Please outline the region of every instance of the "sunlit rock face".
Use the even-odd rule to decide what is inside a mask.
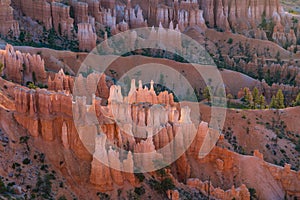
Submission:
[[[179,107],[170,94],[154,94],[154,83],[150,83],[150,88],[144,87],[141,82],[137,87],[133,79],[129,95],[124,97],[121,93],[119,86],[114,85],[109,88],[104,86],[103,91],[108,92],[108,105],[101,106],[101,98],[94,96],[89,103],[84,95],[74,98],[70,93],[50,91],[44,89],[30,90],[20,86],[14,88],[16,109],[14,113],[15,120],[35,138],[40,138],[40,142],[60,144],[59,151],[73,152],[73,158],[65,157],[66,165],[71,169],[69,174],[77,180],[84,181],[104,191],[110,191],[117,185],[122,186],[128,184],[136,186],[137,181],[133,173],[139,170],[146,170],[155,169],[163,163],[171,163],[174,158],[172,173],[176,174],[176,179],[187,183],[188,187],[196,189],[205,193],[210,186],[211,195],[216,198],[233,199],[231,198],[249,199],[249,193],[242,180],[241,173],[250,181],[246,184],[251,186],[256,183],[256,179],[251,179],[255,170],[261,176],[265,177],[265,173],[269,174],[266,181],[276,187],[280,184],[283,188],[279,188],[277,193],[269,191],[274,198],[284,195],[284,191],[288,191],[292,195],[298,195],[299,191],[295,185],[299,184],[300,176],[287,165],[283,168],[269,164],[263,160],[263,156],[259,151],[254,151],[254,156],[243,156],[219,147],[212,148],[209,144],[208,139],[220,135],[209,128],[208,123],[204,122],[195,125],[190,116],[190,107]],[[236,174],[237,186],[227,190],[216,188],[207,182],[200,181],[201,174],[197,174],[198,168],[206,174],[210,174],[214,183],[219,179],[233,186],[232,177],[232,169]],[[80,160],[90,166],[81,171],[71,167],[72,159]],[[82,79],[83,82],[89,83],[94,79],[92,74],[89,81]],[[58,75],[64,80],[64,75],[61,71]],[[88,176],[82,180],[82,173]],[[188,149],[181,154],[180,149]],[[220,179],[226,173],[225,179]],[[189,138],[193,139],[189,145]],[[102,77],[102,85],[105,83]],[[252,163],[251,167],[245,167]],[[170,192],[176,195],[176,191]]]
[[[21,53],[20,51],[15,51],[12,45],[7,44],[5,48],[5,50],[0,50],[0,61],[4,64],[4,68],[3,73],[7,78],[8,79],[20,84],[26,84],[27,80],[28,81],[39,83],[42,83],[46,81],[47,77],[46,71],[45,70],[44,61],[41,57],[40,55],[25,53]]]
[[[300,22],[293,25],[292,16],[284,11],[278,0],[243,0],[239,1],[219,0],[215,0],[199,1],[195,0],[187,1],[164,1],[160,0],[142,1],[134,0],[122,1],[118,0],[110,1],[88,0],[73,0],[67,5],[60,2],[62,1],[51,1],[44,0],[40,1],[26,0],[22,1],[18,0],[12,0],[13,7],[20,12],[43,25],[49,31],[52,27],[58,35],[65,36],[70,39],[78,38],[79,44],[79,49],[83,51],[89,51],[95,47],[96,36],[96,31],[100,26],[104,26],[110,29],[110,33],[114,35],[127,30],[144,27],[161,27],[184,31],[188,29],[193,28],[200,32],[205,32],[207,27],[216,29],[220,31],[229,31],[239,33],[249,37],[253,37],[259,39],[267,39],[266,34],[266,30],[262,30],[261,24],[272,21],[275,25],[272,37],[275,42],[282,46],[294,44],[299,38],[299,32]],[[1,1],[6,10],[6,16],[10,16],[9,19],[2,17],[2,28],[1,32],[7,32],[10,28],[15,36],[19,34],[17,22],[12,19],[12,10],[9,6],[9,1]]]

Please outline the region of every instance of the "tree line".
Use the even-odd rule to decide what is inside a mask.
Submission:
[[[300,91],[298,94],[296,98],[290,103],[285,102],[285,97],[282,90],[280,89],[278,90],[276,94],[272,96],[270,103],[268,104],[264,95],[260,92],[258,88],[256,87],[251,91],[248,87],[244,87],[242,91],[243,91],[242,97],[239,99],[245,109],[283,109],[287,107],[300,106]],[[209,86],[204,89],[203,95],[205,99],[209,102],[211,101],[211,89]],[[232,99],[234,99],[233,95],[229,94],[227,96],[228,103],[228,107],[230,107]]]

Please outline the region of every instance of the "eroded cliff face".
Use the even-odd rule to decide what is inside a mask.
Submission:
[[[282,13],[282,9],[280,5],[279,0],[264,1],[252,0],[232,1],[212,0],[202,1],[201,7],[204,11],[204,16],[210,27],[216,26],[220,28],[225,25],[226,26],[229,24],[232,29],[238,32],[251,28],[256,28],[257,24],[261,23],[264,14],[267,19],[271,19],[274,15],[284,17],[284,13]]]
[[[59,91],[64,91],[67,93],[72,93],[73,89],[74,81],[73,77],[65,75],[65,74],[62,69],[57,73],[55,74],[53,80],[49,75],[48,80],[48,90]]]
[[[243,200],[250,199],[250,193],[247,188],[244,184],[237,188],[236,188],[233,186],[232,188],[225,191],[219,188],[214,188],[212,184],[211,183],[207,181],[203,182],[200,180],[196,178],[197,179],[190,179],[187,181],[187,185],[192,188],[194,188],[206,194],[210,193],[210,195],[218,199],[228,200],[233,199],[239,199]]]
[[[95,48],[96,46],[97,34],[96,36],[95,28],[91,25],[93,24],[87,23],[82,23],[78,24],[78,35],[79,45],[79,49],[83,51],[87,51],[89,52]]]
[[[253,157],[240,155],[219,147],[215,147],[209,155],[197,163],[200,167],[194,173],[198,173],[202,172],[206,176],[212,177],[211,181],[214,186],[224,185],[230,185],[233,183],[239,185],[243,183],[252,188],[256,189],[258,197],[263,199],[268,198],[281,199],[288,195],[295,196],[299,195],[299,189],[295,189],[295,185],[299,184],[299,172],[291,170],[289,165],[285,165],[285,167],[279,167],[268,163],[263,160],[263,155],[258,151],[254,151]],[[191,179],[189,183],[201,190],[205,190],[204,184],[196,180]],[[272,187],[257,189],[257,184],[265,185],[266,183]],[[226,193],[222,192],[225,196],[225,198],[231,198]],[[296,178],[290,179],[288,178],[293,176]],[[262,180],[261,177],[265,177]],[[269,189],[271,188],[277,188],[275,189]],[[218,196],[218,190],[216,190]]]
[[[11,80],[15,82],[20,84],[24,84],[28,81],[39,83],[43,83],[46,81],[47,75],[45,71],[44,60],[42,59],[40,55],[25,53],[21,53],[20,51],[15,51],[12,45],[7,45],[4,50],[0,50],[0,62],[4,64],[3,76],[4,74],[8,80]]]
[[[19,25],[17,21],[15,19],[14,21],[13,12],[13,8],[10,6],[11,2],[10,0],[1,0],[0,3],[1,10],[0,17],[0,34],[5,35],[7,35],[10,31],[12,35],[13,36],[18,37],[20,33],[19,30]]]
[[[49,2],[45,0],[36,2],[32,0],[13,0],[13,5],[16,10],[20,10],[23,14],[43,24],[46,30],[54,29],[58,35],[65,36],[69,39],[73,39],[77,36],[79,43],[79,50],[88,51],[95,47],[95,41],[104,35],[96,35],[96,30],[106,27],[110,29],[109,33],[114,34],[134,28],[158,26],[177,28],[182,32],[190,28],[194,28],[200,32],[205,32],[207,27],[216,29],[220,31],[239,33],[249,37],[260,39],[272,39],[278,44],[284,47],[289,47],[296,44],[299,34],[300,21],[296,25],[292,15],[285,12],[280,4],[279,0],[246,0],[238,1],[218,0],[198,1],[194,0],[190,1],[161,1],[155,0],[143,2],[139,1],[124,1],[72,0],[67,4],[56,1]],[[8,1],[4,1],[7,8],[9,4]],[[74,28],[78,26],[78,30]]]
[[[90,173],[90,178],[88,182],[93,184],[105,191],[113,189],[113,184],[122,185],[126,181],[134,185],[137,183],[134,175],[135,166],[145,166],[155,170],[155,166],[152,160],[166,159],[166,161],[172,159],[172,150],[170,149],[163,155],[156,150],[167,145],[176,135],[181,136],[178,145],[185,145],[183,134],[183,130],[196,131],[189,117],[189,108],[181,108],[181,118],[172,97],[169,93],[162,93],[157,96],[154,91],[152,82],[151,89],[142,88],[141,83],[139,89],[132,87],[128,98],[123,98],[117,86],[112,86],[110,90],[109,106],[100,106],[101,100],[97,97],[93,97],[92,106],[88,105],[84,97],[77,97],[72,103],[72,95],[61,92],[51,92],[44,89],[31,90],[23,87],[18,87],[14,88],[14,96],[16,107],[14,115],[15,120],[28,131],[32,137],[39,138],[46,142],[62,144],[60,149],[66,149],[63,151],[72,151],[75,157],[90,165],[82,172],[75,169],[69,170],[69,174],[77,179],[87,180],[79,173]],[[190,176],[182,172],[183,167],[189,167],[186,156],[175,155],[186,162],[178,164],[178,173],[183,180]],[[89,124],[90,116],[94,111],[100,123],[99,127]],[[57,158],[66,162],[65,167],[69,168],[74,159],[71,159],[62,155]],[[200,124],[205,128],[199,129],[202,136],[208,133],[208,128],[207,124]],[[150,156],[143,157],[132,155],[132,151],[142,153],[149,153]],[[114,148],[125,148],[129,152],[125,155]],[[64,75],[61,71],[59,76],[63,77]],[[103,161],[107,161],[108,165],[103,164]],[[166,107],[159,106],[159,104],[166,105]],[[72,108],[73,106],[74,112],[72,117]],[[54,157],[52,161],[58,162]],[[158,107],[154,106],[156,103]]]
[[[290,169],[288,165],[284,168],[279,167],[266,163],[260,153],[255,151],[253,156],[243,156],[217,146],[205,157],[201,156],[201,152],[205,152],[207,137],[219,137],[219,133],[215,132],[209,128],[207,123],[202,122],[197,125],[191,122],[189,107],[179,107],[174,101],[172,95],[165,92],[156,96],[152,82],[149,88],[143,87],[141,81],[137,88],[134,79],[128,97],[123,97],[119,86],[110,86],[108,106],[102,106],[100,98],[93,96],[90,103],[82,96],[78,96],[74,99],[72,95],[61,92],[48,91],[44,89],[31,90],[19,86],[13,89],[16,108],[14,115],[15,120],[29,132],[40,144],[44,143],[48,145],[55,144],[59,146],[56,157],[50,158],[57,165],[62,160],[64,164],[61,170],[68,168],[68,175],[87,187],[95,187],[103,191],[111,191],[115,185],[123,186],[129,183],[134,186],[138,183],[133,173],[137,170],[137,166],[143,166],[147,169],[153,169],[159,160],[163,162],[170,162],[175,158],[179,158],[172,165],[171,172],[177,180],[186,182],[190,188],[195,188],[207,195],[209,186],[211,196],[223,199],[250,199],[249,193],[245,185],[255,188],[259,195],[264,198],[266,194],[271,195],[275,198],[281,198],[286,193],[292,196],[299,196],[300,190],[295,186],[299,185],[300,177],[299,173]],[[183,147],[189,149],[182,155],[172,149],[172,143],[177,147]],[[267,192],[261,186],[265,184],[271,184],[275,190],[269,188]],[[257,177],[264,178],[263,184],[257,184]],[[76,162],[82,162],[80,169],[73,166]],[[187,138],[195,137],[190,147]],[[199,181],[206,180],[209,175],[211,179],[211,183]],[[101,92],[108,93],[107,85]],[[147,153],[144,157],[135,153]],[[171,193],[177,195],[176,191],[168,191]],[[64,73],[60,72],[59,76],[64,77]],[[100,82],[105,83],[105,78]],[[162,147],[167,150],[162,152]],[[220,137],[220,143],[224,140]],[[72,154],[62,152],[72,152]]]
[[[16,110],[14,113],[14,117],[18,124],[25,128],[34,139],[36,147],[42,149],[45,153],[49,154],[48,158],[54,166],[61,170],[67,177],[71,177],[80,184],[86,182],[87,182],[90,171],[90,164],[92,157],[80,140],[76,128],[72,119],[72,97],[61,92],[59,93],[50,92],[44,89],[31,90],[19,86],[14,89],[15,96]],[[80,165],[76,164],[79,158],[80,162]],[[53,149],[53,145],[60,145]]]
[[[57,2],[50,2],[45,0],[39,1],[29,0],[23,1],[19,0],[16,0],[12,1],[13,6],[18,9],[25,15],[43,24],[47,31],[48,30],[52,29],[53,27],[58,34],[63,35],[71,36],[73,27],[73,20],[70,16],[70,7],[64,4]]]

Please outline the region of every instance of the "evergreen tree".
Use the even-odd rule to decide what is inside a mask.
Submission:
[[[260,103],[260,101],[259,90],[255,87],[252,92],[253,98],[253,106],[255,110]]]
[[[278,64],[279,62],[280,64],[281,60],[280,52],[278,51],[275,57],[277,61]]]
[[[273,82],[271,77],[271,73],[269,68],[267,71],[266,77],[265,75],[265,80],[267,84],[271,86]]]
[[[271,108],[277,108],[276,102],[277,102],[276,98],[273,94],[270,104],[269,108],[270,107]]]
[[[283,90],[279,89],[276,95],[277,104],[277,108],[280,109],[286,108],[285,107],[284,100],[284,96],[282,91]]]
[[[211,88],[208,86],[204,89],[203,94],[204,98],[208,100],[210,103],[211,99]]]
[[[232,94],[229,93],[227,96],[227,106],[230,107],[231,100],[234,98]]]
[[[264,76],[262,75],[264,74],[262,66],[260,65],[258,68],[258,72],[257,70],[258,75],[258,79],[261,81],[262,80]]]
[[[259,98],[259,104],[261,109],[265,109],[265,97],[261,94]]]
[[[295,103],[294,101],[294,106],[300,106],[300,93],[299,93],[296,98]]]
[[[251,92],[249,88],[244,88],[244,97],[245,103],[248,108],[252,108],[253,106],[253,97]]]
[[[3,63],[0,62],[0,75],[1,77],[4,67]]]

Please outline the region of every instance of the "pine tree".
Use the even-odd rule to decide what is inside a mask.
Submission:
[[[281,61],[281,59],[280,52],[278,51],[275,57],[278,63],[282,62]]]
[[[285,107],[284,100],[284,96],[282,91],[283,90],[279,89],[276,95],[277,103],[277,108],[280,109],[286,108]]]
[[[296,98],[295,103],[294,101],[294,106],[300,106],[300,93],[299,93]]]
[[[246,105],[248,108],[252,108],[253,104],[253,97],[251,92],[249,88],[244,88],[244,98]]]
[[[252,92],[253,98],[253,105],[254,109],[256,109],[260,102],[259,90],[255,87]]]
[[[277,102],[276,98],[273,94],[270,104],[269,108],[270,107],[271,108],[277,108],[276,102]]]
[[[4,67],[3,63],[0,62],[0,75],[1,77]]]
[[[210,103],[211,99],[211,94],[210,96],[211,92],[211,89],[208,85],[204,90],[203,94],[204,98],[208,100]]]
[[[259,98],[259,104],[261,109],[265,109],[265,97],[261,94]]]
[[[227,106],[230,107],[231,101],[234,97],[233,96],[233,95],[229,93],[227,96]]]

